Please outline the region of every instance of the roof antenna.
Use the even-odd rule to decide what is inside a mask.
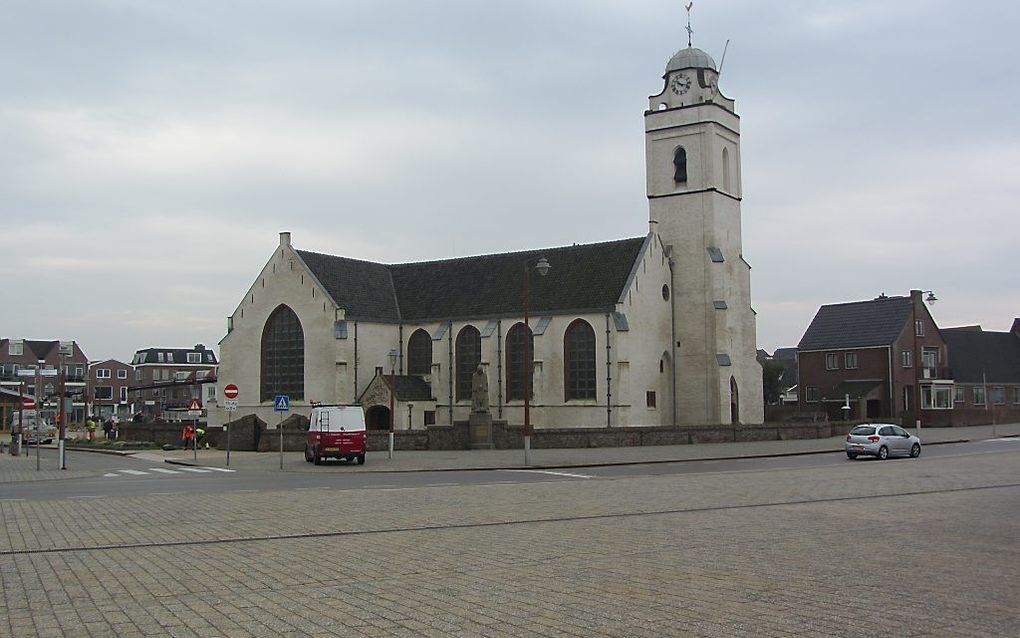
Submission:
[[[723,69],[730,40],[727,39],[717,73],[717,77],[712,87],[712,95],[713,97],[720,92],[719,91],[718,84],[721,77],[721,73]]]
[[[693,31],[691,26],[690,17],[691,10],[693,6],[693,1],[686,4],[687,18],[687,23],[686,30],[688,34],[688,46],[691,47],[692,45],[692,37]]]

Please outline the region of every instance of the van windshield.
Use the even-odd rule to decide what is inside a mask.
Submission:
[[[360,431],[365,429],[364,420],[360,409],[344,410],[337,409],[333,410],[321,410],[317,416],[317,423],[311,423],[311,429],[323,432]]]

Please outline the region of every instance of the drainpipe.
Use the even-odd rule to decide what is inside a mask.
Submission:
[[[612,377],[611,372],[610,316],[608,312],[605,316],[606,328],[606,370],[607,374],[606,381],[606,394],[607,428],[612,428],[612,423],[611,416],[612,410],[611,395],[612,397],[611,386]]]
[[[452,322],[448,322],[448,384],[449,392],[448,396],[449,404],[449,425],[453,426],[454,422],[454,358]]]
[[[356,404],[358,399],[358,372],[359,364],[358,331],[358,323],[354,321],[354,376],[354,382],[352,404]]]
[[[503,417],[503,342],[501,324],[501,320],[497,320],[497,395],[498,415],[501,420]]]
[[[404,356],[404,327],[402,323],[400,323],[398,329],[398,367],[397,369],[400,375],[404,374],[403,370]]]

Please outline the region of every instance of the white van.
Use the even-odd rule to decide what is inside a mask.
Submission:
[[[362,406],[335,405],[333,406],[315,406],[309,416],[309,427],[307,435],[305,451],[305,460],[318,465],[326,458],[354,460],[359,464],[364,464],[366,455],[366,422]]]
[[[37,422],[36,411],[25,411],[21,424],[23,428],[23,441],[26,443],[34,443],[38,440],[43,444],[50,444],[56,436],[56,428],[52,426],[44,419]],[[16,430],[22,417],[19,411],[12,412],[11,429],[12,432]]]

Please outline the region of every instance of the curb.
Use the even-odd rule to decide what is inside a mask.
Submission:
[[[144,450],[124,450],[102,449],[97,449],[86,447],[79,447],[65,446],[65,451],[75,451],[121,456],[129,456]],[[53,449],[58,449],[54,447]]]
[[[697,458],[595,462],[584,462],[549,464],[481,466],[430,468],[406,468],[373,470],[369,469],[360,471],[370,473],[409,473],[432,472],[489,471],[531,469],[563,469],[593,467],[608,467],[713,461],[791,457],[826,454],[843,453],[841,448],[795,452],[783,452],[764,454],[754,454]],[[205,467],[191,460],[165,458],[164,462],[168,464],[195,467]],[[927,443],[925,446],[970,443],[972,439],[959,439]],[[1016,438],[1020,435],[1012,435],[1004,438]]]

